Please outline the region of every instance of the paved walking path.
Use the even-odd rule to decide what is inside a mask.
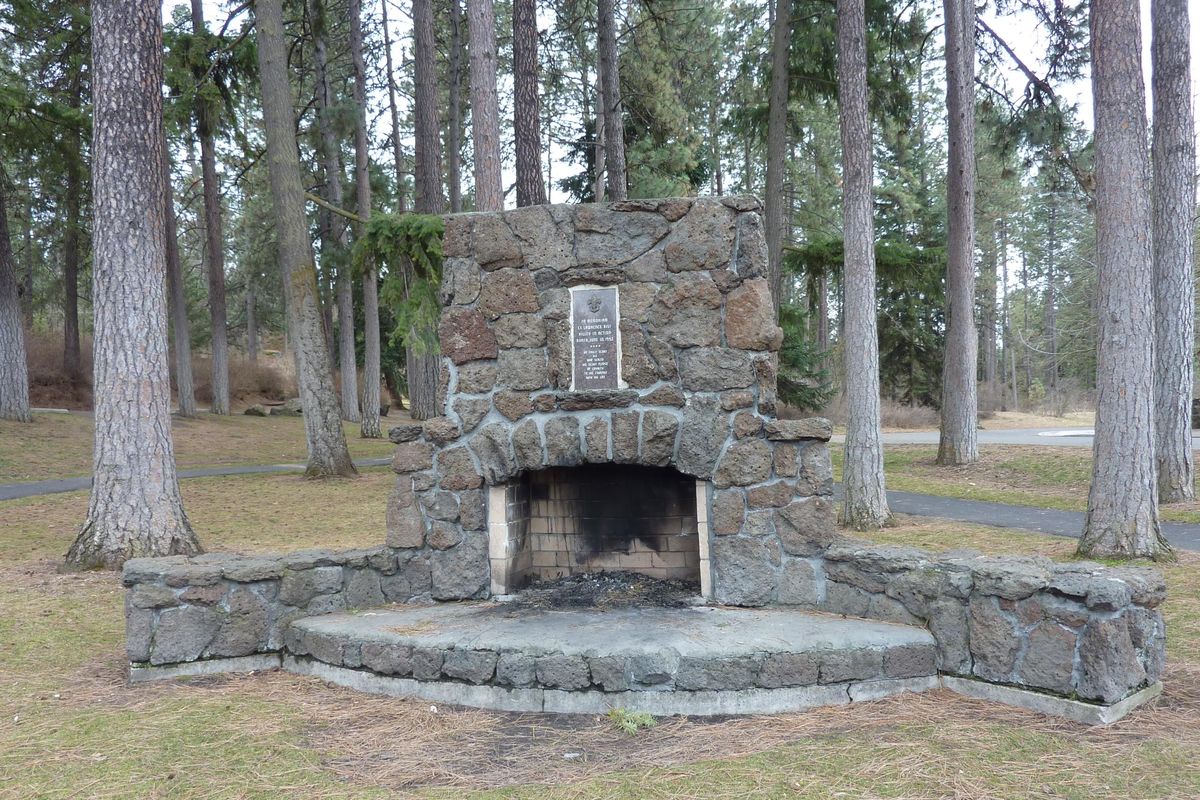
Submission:
[[[1083,513],[935,496],[898,491],[888,491],[889,508],[896,513],[953,520],[992,526],[1028,530],[1078,539],[1083,527]],[[88,489],[91,483],[90,476],[0,485],[0,501]],[[254,474],[299,472],[304,470],[305,464],[275,464],[276,465],[214,467],[180,470],[179,478],[194,478]],[[1200,525],[1168,522],[1162,524],[1163,533],[1170,542],[1180,549],[1200,551]],[[382,466],[390,463],[391,458],[360,459],[354,463],[358,468]],[[836,495],[840,499],[841,485],[836,488]]]
[[[85,476],[18,483],[0,484],[0,501],[27,497],[91,489],[91,477]],[[212,477],[253,474],[303,472],[307,465],[301,463],[287,464],[237,466],[221,466],[179,470],[178,474],[180,478]],[[356,459],[355,466],[359,468],[389,465],[391,458]]]

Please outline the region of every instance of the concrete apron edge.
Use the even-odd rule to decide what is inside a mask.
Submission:
[[[445,681],[422,681],[330,665],[310,658],[278,653],[266,653],[167,665],[130,665],[129,682],[134,683],[223,674],[281,670],[314,677],[341,686],[376,694],[501,711],[600,714],[619,708],[662,716],[677,715],[699,716],[768,714],[807,710],[817,707],[875,700],[906,692],[920,692],[943,688],[968,697],[1005,704],[1090,725],[1110,725],[1162,694],[1161,680],[1109,705],[1098,705],[1023,689],[948,675],[900,679],[882,679],[771,689],[680,691],[571,691],[536,688],[512,688]]]

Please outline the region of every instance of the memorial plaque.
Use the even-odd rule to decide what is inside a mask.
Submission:
[[[619,389],[619,362],[618,329],[619,321],[618,292],[615,287],[577,287],[571,289],[573,378],[572,390]]]

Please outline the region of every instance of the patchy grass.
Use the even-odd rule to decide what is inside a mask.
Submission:
[[[221,417],[204,414],[194,419],[173,418],[173,434],[178,466],[182,468],[255,464],[302,463],[307,459],[303,418],[271,417],[262,418],[237,415]],[[37,413],[30,424],[0,421],[0,483],[20,482],[86,475],[90,473],[92,464],[93,426],[91,414],[73,412],[68,414],[56,413]],[[346,423],[344,427],[352,456],[357,459],[390,456],[394,447],[386,440],[362,440],[357,423]]]
[[[0,564],[0,798],[381,798],[388,797],[479,798],[985,798],[1198,797],[1200,785],[1200,557],[1187,553],[1167,568],[1170,663],[1163,699],[1109,729],[1096,729],[940,692],[796,714],[716,720],[663,719],[629,737],[604,717],[499,714],[361,694],[289,674],[229,676],[133,687],[125,685],[121,589],[114,573],[58,574],[54,568],[87,504],[83,492],[0,504]],[[290,475],[188,480],[183,486],[189,514],[209,549],[276,550],[315,546],[364,547],[381,541],[389,473],[377,469],[356,480],[311,483]],[[876,538],[937,549],[973,547],[986,552],[1068,556],[1074,544],[1059,538],[941,521],[901,519]]]
[[[985,445],[980,448],[981,461],[976,464],[948,467],[936,465],[937,448],[931,445],[887,445],[884,456],[887,488],[931,495],[1081,512],[1085,511],[1092,470],[1092,456],[1088,448],[1008,445]],[[1200,524],[1200,502],[1163,505],[1159,511],[1161,520]],[[844,448],[836,445],[830,447],[836,479],[840,480]]]

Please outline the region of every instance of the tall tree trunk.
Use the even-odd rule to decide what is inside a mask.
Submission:
[[[227,416],[230,412],[229,381],[229,361],[225,280],[224,245],[219,180],[216,168],[216,151],[214,139],[216,121],[212,105],[199,90],[196,101],[196,131],[200,142],[206,241],[205,251],[207,267],[211,329],[212,371],[212,394],[211,413]],[[207,34],[203,13],[203,0],[191,0],[193,30],[196,37],[203,37]],[[195,67],[200,84],[204,79],[205,67]]]
[[[516,155],[516,200],[518,207],[545,204],[547,200],[541,169],[541,153],[540,108],[538,89],[538,34],[536,16],[536,0],[513,0],[513,13],[514,131]]]
[[[1047,216],[1046,288],[1044,304],[1044,321],[1046,344],[1045,388],[1049,408],[1056,414],[1059,407],[1058,398],[1058,383],[1059,363],[1058,352],[1056,283],[1057,279],[1056,263],[1058,252],[1058,211],[1057,184],[1052,189],[1050,204]]]
[[[165,250],[166,283],[168,294],[168,304],[175,343],[176,380],[179,408],[179,413],[182,417],[191,418],[197,416],[192,368],[192,355],[190,337],[190,325],[187,313],[186,297],[179,254],[170,157],[164,142],[163,152],[164,188]]]
[[[385,52],[385,63],[387,77],[390,123],[395,175],[395,186],[398,213],[404,214],[407,209],[404,177],[406,173],[401,140],[392,53],[392,43],[387,8],[389,0],[381,0],[380,6]]]
[[[247,278],[247,286],[245,298],[246,308],[246,348],[249,361],[253,364],[257,364],[259,347],[256,308],[256,288],[253,274]]]
[[[1153,395],[1154,300],[1151,285],[1153,269],[1150,236],[1149,172],[1144,87],[1142,80],[1139,5],[1138,0],[1093,0],[1090,11],[1095,157],[1098,316],[1097,403],[1092,476],[1085,525],[1078,552],[1089,557],[1165,557],[1172,551],[1160,532],[1157,505]]]
[[[627,199],[627,177],[619,71],[619,57],[616,30],[614,0],[598,0],[597,10],[598,58],[602,80],[602,102],[604,111],[607,199],[617,201]]]
[[[380,338],[377,270],[373,260],[367,259],[362,273],[363,292],[364,338],[363,403],[360,431],[362,438],[381,438],[380,411],[381,386],[380,381]],[[362,23],[361,0],[350,0],[350,47],[355,76],[354,87],[354,98],[357,111],[355,126],[355,163],[356,209],[363,222],[358,223],[358,237],[365,235],[366,222],[372,214],[372,198],[369,173],[369,146],[366,123],[366,72],[362,49],[363,28]]]
[[[602,70],[604,65],[598,62],[594,96],[594,150],[593,201],[598,203],[604,201],[606,193],[606,175],[607,171],[606,154],[606,116],[604,108],[603,77]]]
[[[35,261],[33,245],[33,204],[31,187],[26,183],[27,205],[26,224],[23,229],[25,269],[23,274],[22,309],[24,317],[24,323],[27,330],[32,331],[34,320],[34,287]]]
[[[1019,410],[1017,390],[1016,349],[1013,339],[1008,286],[1008,228],[1006,219],[1000,222],[1000,259],[1002,274],[1001,282],[1002,302],[1001,306],[1003,355],[1001,370],[1005,375],[1004,381],[1011,381],[1010,394],[1012,411]]]
[[[299,386],[307,438],[308,460],[307,477],[345,476],[357,474],[346,445],[330,371],[329,357],[323,334],[315,264],[309,240],[298,152],[295,137],[295,120],[287,74],[287,49],[284,36],[282,0],[255,0],[258,60],[271,192],[291,340],[296,353]]]
[[[886,523],[889,513],[884,479],[880,416],[880,391],[874,248],[872,138],[868,110],[865,0],[837,0],[838,84],[842,151],[845,312],[845,336],[855,345],[844,349],[844,382],[848,412],[843,475],[844,496],[842,523],[858,530],[878,529]]]
[[[65,559],[67,568],[115,568],[131,557],[198,553],[201,548],[185,514],[176,473],[171,432],[167,323],[164,204],[166,181],[162,111],[162,8],[155,0],[92,0],[92,23],[94,255],[93,281],[95,430],[93,483],[87,516]]]
[[[475,210],[480,211],[499,211],[503,209],[503,189],[501,177],[498,104],[496,84],[497,64],[495,18],[492,0],[467,0],[470,46],[469,50],[470,60],[472,135],[474,163]]]
[[[774,0],[774,21],[772,31],[771,70],[768,103],[767,157],[765,195],[765,229],[768,251],[768,275],[776,314],[779,308],[782,285],[782,257],[785,225],[783,188],[785,168],[787,123],[789,56],[791,32],[790,0]]]
[[[462,212],[462,177],[461,173],[462,155],[463,116],[462,109],[463,83],[463,55],[462,16],[459,0],[449,0],[450,19],[449,78],[450,82],[447,115],[447,135],[446,139],[447,159],[447,178],[449,186],[449,203],[452,214]]]
[[[944,0],[947,72],[947,100],[949,155],[947,170],[948,211],[947,238],[947,325],[943,373],[940,441],[937,462],[943,465],[956,465],[979,461],[977,429],[978,404],[976,371],[978,339],[975,324],[974,216],[975,194],[974,46],[975,8],[973,0]]]
[[[63,265],[64,287],[63,304],[64,326],[64,371],[69,381],[76,382],[82,379],[80,332],[78,305],[78,290],[81,255],[80,237],[81,223],[80,209],[83,190],[82,167],[82,145],[79,131],[74,124],[68,128],[67,145],[68,152],[64,154],[66,165],[65,198],[65,224],[63,234]],[[77,79],[71,97],[71,108],[80,109],[80,90]]]
[[[336,263],[337,350],[340,375],[340,404],[343,419],[354,422],[360,421],[353,301],[353,283],[351,273],[346,221],[341,217],[323,210],[325,218],[322,230],[322,261],[326,262],[325,271],[329,272],[329,264]],[[328,77],[327,34],[327,17],[322,0],[310,0],[309,12],[313,34],[317,116],[325,178],[325,198],[333,207],[344,208],[340,147],[331,117],[333,99]]]
[[[28,422],[32,421],[30,410],[28,376],[23,321],[15,259],[12,248],[8,222],[4,174],[0,169],[0,419]]]
[[[1191,434],[1191,401],[1194,383],[1194,301],[1195,129],[1191,103],[1190,56],[1188,0],[1152,0],[1153,122],[1153,246],[1155,313],[1155,372],[1156,446],[1159,500],[1167,504],[1195,499],[1195,480]]]
[[[995,225],[989,222],[984,229],[983,262],[984,267],[981,276],[982,297],[980,303],[981,323],[979,327],[979,346],[983,353],[982,364],[982,380],[988,391],[987,401],[992,404],[1000,399],[996,397],[997,369],[996,307],[997,299],[996,283],[998,269]]]
[[[439,214],[445,212],[445,198],[442,191],[435,60],[436,56],[431,0],[413,0],[414,46],[414,110],[415,126],[414,149],[414,175],[416,187],[416,212],[426,214]],[[410,403],[410,414],[415,419],[426,419],[439,414],[437,399],[440,358],[433,354],[422,354],[409,347],[406,352],[406,374]]]

